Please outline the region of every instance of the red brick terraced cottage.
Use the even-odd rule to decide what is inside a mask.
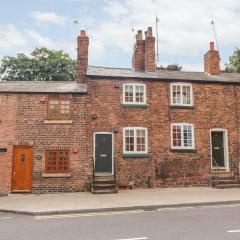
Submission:
[[[117,68],[95,67],[88,65],[88,54],[89,38],[83,29],[78,39],[77,76],[76,82],[0,82],[0,193],[19,192],[32,192],[36,193],[85,191],[88,182],[94,192],[116,192],[116,188],[139,187],[198,186],[208,186],[227,187],[238,186],[240,126],[240,73],[221,73],[220,68],[220,56],[214,48],[214,43],[210,43],[210,49],[204,56],[204,72],[191,72],[158,70],[155,61],[155,39],[152,35],[152,29],[148,28],[143,37],[142,31],[138,30],[132,61],[132,68]]]

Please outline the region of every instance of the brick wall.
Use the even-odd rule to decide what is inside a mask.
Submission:
[[[7,149],[7,152],[0,152],[0,194],[4,194],[10,192],[11,188],[12,161],[12,151],[13,147],[12,147],[15,143],[16,121],[16,110],[17,96],[12,94],[0,94],[0,148],[5,149]]]
[[[119,186],[127,186],[130,181],[134,180],[138,186],[148,186],[148,176],[152,177],[155,181],[156,186],[162,186],[165,182],[165,186],[208,185],[210,177],[211,166],[210,129],[217,128],[222,128],[227,129],[228,133],[229,151],[230,156],[237,152],[237,131],[236,108],[239,103],[235,104],[234,90],[235,86],[226,84],[215,84],[201,83],[193,84],[194,107],[185,109],[173,108],[169,106],[170,98],[170,83],[156,80],[147,81],[136,81],[146,83],[147,87],[147,106],[144,108],[127,108],[122,105],[122,89],[123,83],[137,82],[131,79],[120,80],[112,79],[92,79],[88,81],[89,89],[88,121],[88,139],[92,139],[93,133],[99,131],[107,131],[112,132],[114,127],[120,130],[114,134],[115,155],[117,178]],[[132,126],[147,127],[149,136],[148,141],[148,148],[150,155],[148,158],[126,158],[122,157],[123,147],[123,128]],[[195,130],[195,138],[196,152],[191,152],[173,151],[171,148],[170,123],[190,123],[194,124]],[[88,151],[92,157],[93,142],[90,142]],[[161,170],[164,166],[165,173],[164,182]],[[97,119],[91,119],[91,114],[96,114]],[[236,85],[236,93],[240,88]],[[238,93],[238,102],[240,98]]]

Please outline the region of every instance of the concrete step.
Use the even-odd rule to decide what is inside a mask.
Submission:
[[[235,177],[233,176],[212,176],[211,179],[214,180],[235,180]]]
[[[240,183],[235,183],[237,184],[218,184],[214,186],[215,188],[220,189],[225,189],[236,188],[240,188]]]
[[[104,190],[107,189],[105,190],[112,189],[116,189],[116,184],[94,184],[93,186],[93,190]]]
[[[102,177],[99,176],[95,176],[94,179],[96,181],[108,181],[115,180],[114,176],[100,176]]]
[[[94,194],[110,194],[117,193],[118,192],[116,188],[114,189],[108,189],[94,190],[91,192]]]

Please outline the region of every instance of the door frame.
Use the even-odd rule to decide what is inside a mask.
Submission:
[[[107,134],[112,135],[112,172],[110,173],[114,174],[114,134],[111,132],[94,132],[93,141],[93,151],[94,167],[94,174],[96,173],[95,170],[95,160],[96,162],[95,153],[95,147],[96,135],[102,134],[106,134],[107,136]]]
[[[31,148],[33,150],[32,148],[34,147],[27,145],[14,145],[12,151],[12,165],[11,182],[11,192],[13,193],[17,192],[15,193],[22,193],[20,192],[24,193],[24,192],[28,193],[32,192],[32,173],[33,157],[33,151],[31,151],[31,166],[30,164],[31,172],[31,183],[30,181],[31,188],[28,190],[14,190],[13,187],[13,175],[15,163],[15,149],[20,148]]]
[[[224,152],[224,163],[225,167],[219,167],[218,169],[226,170],[224,171],[228,172],[229,170],[229,152],[228,137],[228,133],[227,129],[219,128],[212,128],[214,129],[210,129],[210,147],[211,163],[211,169],[217,169],[215,166],[214,168],[213,163],[212,148],[212,132],[223,132],[223,136]]]

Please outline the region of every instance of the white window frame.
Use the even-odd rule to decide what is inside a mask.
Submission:
[[[127,84],[123,84],[123,104],[130,105],[146,105],[146,84],[138,83],[125,83]],[[136,86],[143,86],[144,90],[144,101],[142,102],[136,102]],[[125,90],[126,86],[133,86],[133,102],[126,102],[125,99]]]
[[[191,83],[187,83],[175,82],[176,83],[171,83],[170,87],[171,97],[171,105],[174,106],[191,106],[189,107],[193,106],[193,94],[192,85]],[[183,86],[189,86],[190,88],[190,99],[191,103],[189,104],[183,104]],[[181,102],[179,103],[173,103],[173,86],[180,86],[180,90]]]
[[[123,128],[123,153],[126,154],[147,154],[148,152],[148,129],[143,127],[127,127]],[[126,144],[125,139],[126,141],[125,136],[125,131],[127,130],[134,130],[134,151],[127,151],[125,150]],[[137,146],[136,142],[137,144],[137,138],[136,131],[139,130],[145,130],[145,151],[136,151]]]
[[[194,150],[195,148],[195,137],[194,126],[193,124],[185,123],[174,123],[172,124],[171,125],[171,148],[174,149],[179,149]],[[191,126],[192,130],[192,146],[184,146],[184,141],[183,126]],[[181,146],[173,146],[173,126],[181,126]]]

